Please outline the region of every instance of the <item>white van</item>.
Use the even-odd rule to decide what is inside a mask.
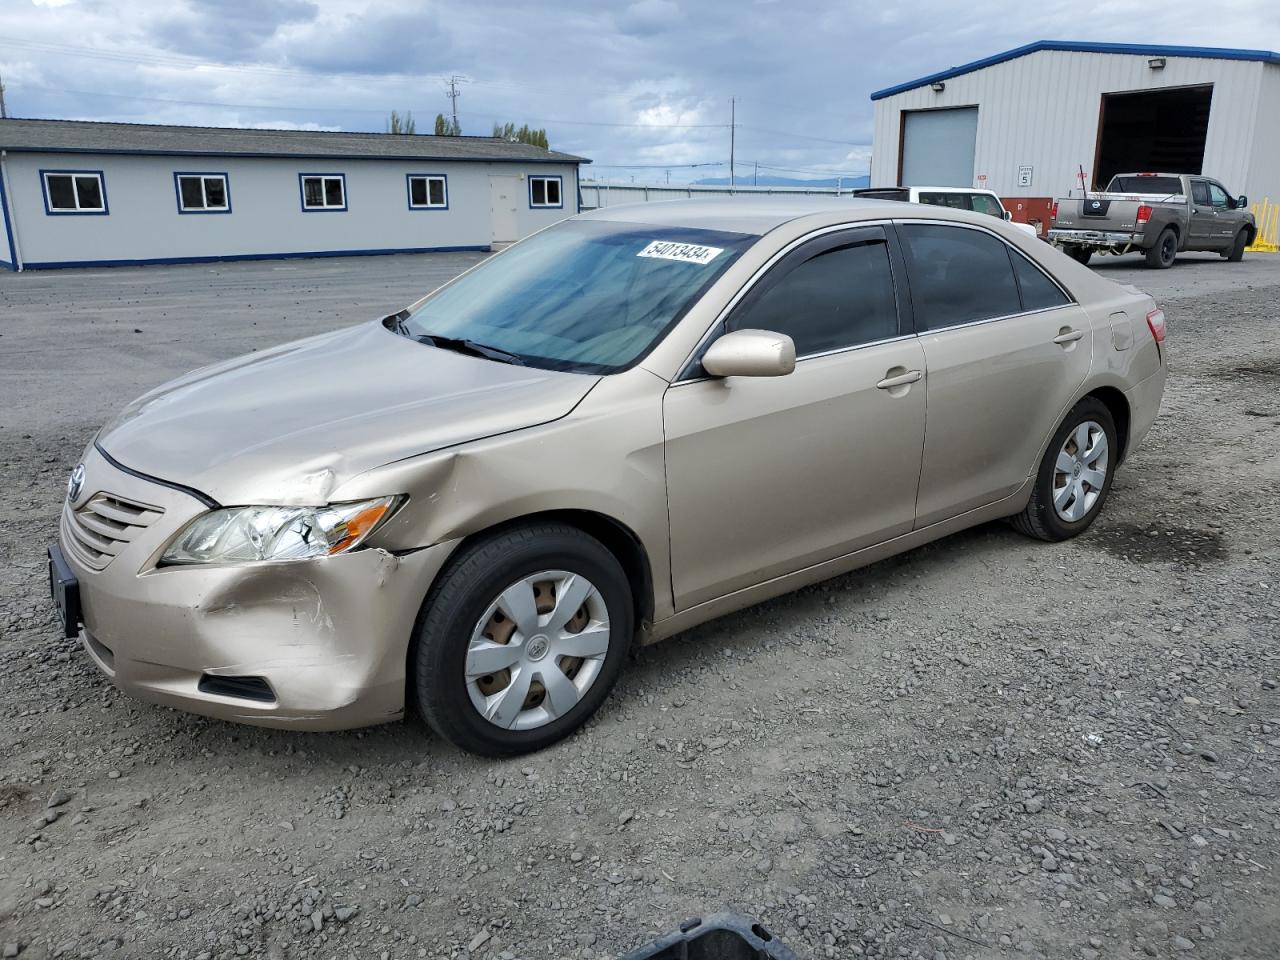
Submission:
[[[922,186],[902,187],[860,188],[853,191],[854,195],[862,198],[881,199],[937,205],[987,214],[1011,222],[1013,226],[1033,236],[1040,236],[1035,228],[1029,224],[1013,223],[1011,214],[1004,207],[999,197],[993,191],[969,188]]]

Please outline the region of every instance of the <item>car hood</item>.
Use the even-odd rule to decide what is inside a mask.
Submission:
[[[307,339],[195,371],[143,395],[102,431],[96,442],[110,457],[129,469],[199,490],[223,504],[272,503],[321,504],[340,483],[383,464],[463,443],[553,421],[568,414],[600,377],[542,370],[447,351],[399,336],[375,322]]]

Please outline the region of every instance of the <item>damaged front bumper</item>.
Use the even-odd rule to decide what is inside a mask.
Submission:
[[[80,586],[83,644],[91,657],[121,690],[138,698],[229,721],[308,730],[342,729],[395,720],[404,714],[407,652],[421,602],[454,545],[448,543],[396,555],[372,548],[315,560],[157,568],[153,562],[174,532],[208,508],[190,495],[123,472],[91,448],[85,459],[85,481],[78,499],[64,508],[59,541]],[[97,554],[84,543],[81,514],[100,493],[121,504],[149,507],[150,521],[130,532],[114,553]]]

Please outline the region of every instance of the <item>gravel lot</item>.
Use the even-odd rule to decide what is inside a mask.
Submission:
[[[302,734],[230,726],[124,699],[54,627],[44,584],[44,546],[53,538],[66,476],[94,429],[134,394],[196,365],[389,312],[477,258],[478,254],[0,275],[0,940],[4,957],[345,957],[612,958],[692,915],[731,907],[754,914],[804,957],[1275,957],[1280,949],[1280,538],[1280,257],[1188,258],[1166,273],[1103,260],[1100,272],[1151,290],[1168,312],[1174,370],[1160,420],[1119,476],[1104,515],[1083,538],[1056,546],[1028,541],[996,523],[640,650],[610,702],[582,733],[542,754],[504,763],[468,758],[430,739],[416,721],[345,734]]]

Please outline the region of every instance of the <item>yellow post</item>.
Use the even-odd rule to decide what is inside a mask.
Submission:
[[[1280,252],[1280,203],[1273,202],[1268,198],[1264,198],[1259,202],[1255,203],[1250,207],[1255,219],[1257,231],[1253,244],[1246,248],[1249,252],[1260,252],[1275,253]]]

